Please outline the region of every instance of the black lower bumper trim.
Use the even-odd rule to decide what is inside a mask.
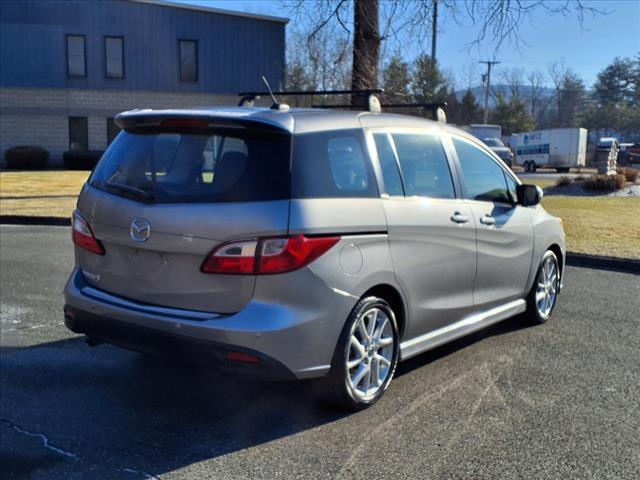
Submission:
[[[222,371],[263,380],[296,380],[295,376],[288,368],[278,361],[260,352],[245,348],[203,339],[196,339],[140,326],[94,314],[65,304],[65,324],[72,332],[84,334],[91,339],[139,352],[176,357],[201,364],[211,365]],[[247,353],[259,359],[259,363],[245,363],[228,361],[227,356],[230,351]]]

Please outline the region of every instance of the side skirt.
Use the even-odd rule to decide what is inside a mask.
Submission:
[[[483,312],[472,315],[454,323],[412,339],[402,342],[400,346],[400,361],[405,360],[419,354],[454,340],[525,311],[526,309],[526,303],[524,299],[518,299]]]

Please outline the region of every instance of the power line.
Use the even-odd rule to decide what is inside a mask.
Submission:
[[[492,66],[501,63],[500,61],[493,61],[487,60],[485,61],[479,61],[479,63],[483,63],[487,65],[487,67],[485,97],[484,107],[483,122],[485,125],[488,121],[488,103],[490,86],[490,82],[491,70]]]

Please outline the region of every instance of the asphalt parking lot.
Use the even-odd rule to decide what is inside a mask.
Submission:
[[[103,479],[172,478],[552,478],[637,479],[640,474],[640,275],[568,267],[565,288],[551,323],[529,328],[516,318],[404,363],[385,398],[369,410],[352,415],[330,410],[316,403],[308,383],[253,383],[240,381],[188,365],[147,357],[108,346],[90,347],[63,326],[61,290],[73,263],[67,227],[0,227],[1,293],[0,382],[0,478],[99,478]]]

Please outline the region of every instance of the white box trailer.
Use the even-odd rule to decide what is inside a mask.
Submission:
[[[525,171],[534,171],[538,168],[553,168],[562,173],[568,172],[571,167],[584,167],[586,163],[587,130],[583,128],[561,128],[523,133],[516,133],[511,135],[510,147],[515,151],[515,164],[524,167]]]

